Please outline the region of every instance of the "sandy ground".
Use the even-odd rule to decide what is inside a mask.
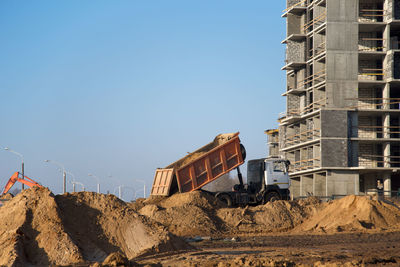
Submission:
[[[87,192],[59,195],[53,195],[47,188],[34,188],[23,191],[0,207],[0,266],[220,266],[400,266],[400,210],[398,202],[382,201],[369,197],[348,196],[338,200],[323,202],[313,197],[297,201],[276,201],[265,205],[230,208],[205,192],[198,191],[159,198],[140,199],[133,203],[126,203],[114,196]]]
[[[200,251],[163,256],[159,255],[135,260],[141,265],[182,266],[347,266],[400,266],[400,232],[388,232],[376,233],[346,233],[318,235],[314,234],[300,235],[288,235],[284,234],[261,236],[234,236],[235,242],[230,238],[214,240],[206,240],[190,243]]]

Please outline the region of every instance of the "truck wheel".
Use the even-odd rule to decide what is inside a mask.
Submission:
[[[281,199],[280,195],[276,192],[270,192],[266,194],[265,197],[265,203],[269,202],[273,202],[277,200],[281,200]]]
[[[224,195],[219,195],[217,198],[221,201],[225,203],[228,207],[232,207],[232,199],[229,195],[223,194]]]

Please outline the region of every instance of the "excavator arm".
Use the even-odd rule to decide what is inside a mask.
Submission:
[[[41,185],[32,179],[26,176],[24,178],[26,179],[23,179],[19,178],[19,172],[15,172],[10,178],[7,183],[1,195],[8,193],[8,192],[17,181],[22,183],[30,187],[36,186],[41,187],[42,187]]]

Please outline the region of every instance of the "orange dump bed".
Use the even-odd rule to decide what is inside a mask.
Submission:
[[[233,133],[229,134],[222,134],[217,136],[214,141],[206,145],[192,153],[162,169],[157,169],[155,176],[151,193],[153,195],[162,195],[166,196],[178,190],[183,193],[196,190],[213,181],[244,163],[240,144],[239,133]]]

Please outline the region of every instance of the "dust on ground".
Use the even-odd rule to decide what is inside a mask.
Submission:
[[[0,265],[16,266],[33,265],[94,265],[168,266],[284,266],[365,266],[376,264],[399,267],[400,237],[400,207],[393,202],[376,200],[369,197],[348,196],[338,200],[323,202],[314,197],[296,201],[277,201],[263,205],[229,208],[209,193],[201,191],[179,194],[168,197],[153,197],[138,200],[132,203],[126,203],[114,196],[87,192],[81,192],[54,196],[47,188],[33,188],[24,191],[6,202],[0,209]]]

